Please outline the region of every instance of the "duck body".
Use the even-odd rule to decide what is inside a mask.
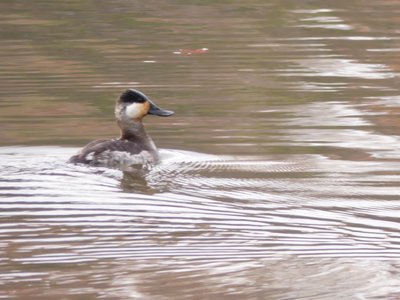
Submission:
[[[97,140],[93,141],[87,145],[76,155],[72,156],[69,160],[70,163],[75,163],[86,164],[92,166],[115,168],[126,170],[137,167],[153,165],[159,162],[159,158],[157,149],[143,149],[142,145],[135,142],[123,139],[116,139],[112,140]]]
[[[75,155],[69,159],[69,163],[115,168],[125,170],[129,170],[151,166],[159,162],[158,150],[150,136],[146,132],[143,125],[142,120],[145,115],[150,114],[161,116],[170,116],[174,112],[162,109],[157,106],[141,92],[131,89],[124,92],[117,101],[115,109],[115,113],[118,125],[120,127],[121,135],[119,139],[103,140],[96,140],[89,143]]]

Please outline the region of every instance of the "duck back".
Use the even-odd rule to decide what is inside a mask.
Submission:
[[[124,167],[128,167],[134,165],[142,165],[153,164],[158,161],[158,153],[152,149],[145,149],[141,143],[124,139],[116,139],[114,140],[96,140],[91,142],[82,149],[78,154],[71,157],[69,162],[74,164],[79,163],[87,164],[93,166],[115,167],[124,169]]]

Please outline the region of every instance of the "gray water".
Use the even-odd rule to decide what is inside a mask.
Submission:
[[[1,1],[0,12],[0,299],[376,299],[400,299],[400,121],[399,61],[400,45],[400,4],[396,1],[188,1],[37,1]],[[113,115],[114,100],[126,88],[140,89],[161,106],[177,112],[170,118],[145,117],[146,127],[160,149],[162,163],[142,174],[129,174],[117,170],[66,164],[68,158],[93,139],[116,137],[118,132]]]

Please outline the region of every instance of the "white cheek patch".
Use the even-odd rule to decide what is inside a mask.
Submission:
[[[144,108],[142,103],[132,103],[126,107],[126,115],[130,118],[135,119],[143,117],[144,113]]]

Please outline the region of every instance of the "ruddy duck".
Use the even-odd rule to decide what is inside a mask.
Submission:
[[[139,166],[147,166],[155,164],[159,161],[158,151],[153,141],[145,130],[142,121],[143,117],[149,114],[166,117],[172,115],[174,111],[165,110],[154,104],[149,98],[139,91],[132,89],[127,89],[119,98],[116,103],[115,110],[115,114],[121,134],[120,139],[104,140],[96,140],[91,142],[81,149],[77,155],[72,156],[69,160],[70,163],[81,163],[93,166],[100,166],[116,168],[124,170],[131,170],[132,167]]]

